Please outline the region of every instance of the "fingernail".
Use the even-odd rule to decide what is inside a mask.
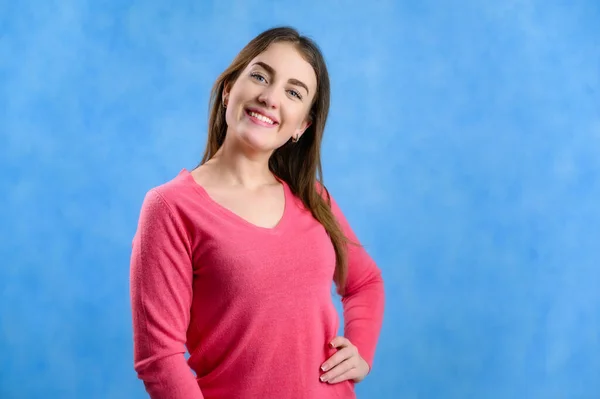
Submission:
[[[321,366],[321,370],[324,371],[326,371],[328,369],[328,365],[325,364]]]
[[[329,346],[332,348],[334,348],[334,344],[331,342],[330,341]]]
[[[326,377],[325,376],[321,376],[320,378],[321,382],[325,382],[326,381]]]

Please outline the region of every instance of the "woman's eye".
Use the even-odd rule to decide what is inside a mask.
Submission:
[[[289,93],[293,96],[297,97],[298,99],[302,99],[302,97],[297,91],[293,90],[289,90]]]
[[[252,73],[251,76],[253,78],[261,82],[263,82],[267,80],[261,75],[257,73]]]

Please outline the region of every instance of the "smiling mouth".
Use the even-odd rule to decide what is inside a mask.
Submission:
[[[256,120],[262,122],[262,123],[270,126],[274,126],[278,124],[277,122],[257,112],[247,109],[245,111],[247,115]]]

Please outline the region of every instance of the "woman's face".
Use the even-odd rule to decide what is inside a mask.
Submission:
[[[284,144],[292,137],[296,136],[300,137],[309,124],[308,116],[317,87],[317,78],[312,66],[304,59],[291,43],[273,43],[262,53],[252,60],[242,72],[231,88],[224,91],[224,100],[227,105],[226,112],[226,121],[228,126],[227,137],[233,136],[258,152],[271,152]]]

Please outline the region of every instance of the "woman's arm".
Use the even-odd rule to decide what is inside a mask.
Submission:
[[[352,242],[348,244],[348,270],[346,286],[342,299],[344,318],[344,335],[358,350],[360,355],[367,363],[371,370],[383,319],[385,298],[384,291],[384,285],[380,270],[372,258],[360,244],[358,239],[341,210],[333,198],[331,198],[332,210],[347,238]]]
[[[130,282],[134,346],[134,368],[143,382],[147,391],[152,399],[204,399],[195,377],[184,358],[186,337],[192,298],[192,278],[191,249],[187,233],[157,190],[153,189],[148,192],[143,203],[136,233],[133,241],[130,268]]]

